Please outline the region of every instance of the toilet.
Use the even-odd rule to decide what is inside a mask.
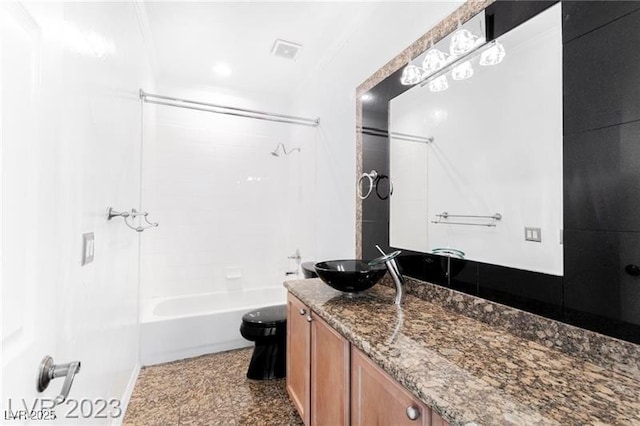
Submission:
[[[241,335],[247,340],[255,342],[255,346],[246,376],[250,379],[257,380],[268,380],[282,378],[286,376],[286,305],[277,305],[260,308],[249,312],[243,315],[240,330]]]

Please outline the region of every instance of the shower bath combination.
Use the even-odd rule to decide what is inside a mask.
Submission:
[[[301,152],[301,148],[300,147],[296,147],[291,149],[287,151],[287,150],[283,143],[279,143],[274,151],[271,152],[271,155],[278,157],[280,156],[280,151],[281,151],[286,155],[288,155],[295,151]]]

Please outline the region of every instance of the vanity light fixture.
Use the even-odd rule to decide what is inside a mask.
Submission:
[[[451,75],[454,80],[463,80],[469,78],[473,75],[474,71],[470,61],[466,61],[461,64],[453,68]]]
[[[446,64],[447,59],[447,55],[443,52],[435,48],[433,48],[426,53],[422,66],[423,70],[427,73],[431,73],[436,71],[441,68]]]
[[[482,52],[479,62],[480,65],[485,66],[491,66],[496,65],[503,61],[506,54],[504,47],[499,42],[495,42],[495,44],[488,49]]]
[[[444,75],[443,75],[436,78],[430,82],[428,86],[431,92],[440,92],[445,90],[448,89],[448,81],[446,76]]]
[[[450,46],[450,51],[451,55],[456,56],[460,56],[470,52],[476,47],[484,43],[486,38],[482,37],[479,37],[473,34],[467,29],[461,29],[453,34]]]
[[[421,84],[421,86],[428,85],[434,91],[444,90],[449,86],[445,79],[439,79],[439,77],[452,70],[452,79],[459,80],[470,78],[474,73],[471,61],[482,52],[498,44],[495,40],[487,42],[485,35],[485,15],[480,13],[464,23],[460,23],[457,30],[436,43],[431,45],[427,51],[411,59],[403,71],[401,81],[402,85],[410,85]],[[484,59],[480,61],[481,65],[491,65],[499,63],[504,56],[504,48],[500,46],[490,52],[483,54]],[[438,83],[432,83],[437,79]]]
[[[424,79],[427,74],[423,68],[417,66],[412,64],[408,64],[403,71],[401,79],[401,83],[404,85],[414,85],[418,83]]]

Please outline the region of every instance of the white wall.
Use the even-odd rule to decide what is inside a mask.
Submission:
[[[293,96],[296,109],[300,114],[321,116],[321,124],[317,139],[317,156],[315,160],[318,164],[315,214],[317,218],[316,260],[343,258],[352,258],[355,252],[355,89],[373,73],[459,6],[462,2],[431,2],[409,3],[399,2],[395,3],[380,3],[369,14],[364,15],[343,44],[299,86]]]
[[[304,202],[314,196],[307,188],[313,188],[315,176],[315,128],[304,127],[292,138],[293,125],[157,105],[157,124],[154,135],[144,134],[143,205],[162,225],[146,234],[141,247],[141,284],[143,300],[184,295],[217,292],[239,292],[245,289],[265,287],[281,287],[287,270],[297,270],[297,263],[286,258],[299,250],[303,258],[310,258],[314,231],[313,222],[303,212]],[[247,92],[240,93],[213,87],[194,87],[187,84],[162,84],[157,92],[187,99],[264,111],[293,114],[287,98]],[[290,149],[300,147],[301,151],[278,157],[271,155],[280,142]]]
[[[152,87],[152,82],[136,6],[132,3],[27,3],[25,9],[42,40],[37,71],[31,76],[36,79],[38,110],[29,123],[23,123],[25,133],[31,125],[36,130],[26,155],[3,156],[4,187],[26,194],[32,186],[38,191],[22,204],[3,203],[3,217],[16,218],[12,223],[3,222],[3,231],[9,228],[21,229],[27,245],[26,250],[36,256],[34,292],[54,295],[44,306],[33,306],[50,314],[47,318],[26,318],[34,339],[39,341],[39,333],[55,334],[55,347],[42,348],[58,362],[81,361],[82,367],[74,382],[70,398],[123,398],[137,367],[138,357],[138,235],[118,220],[107,222],[105,213],[108,206],[123,210],[138,206],[141,134],[141,108],[137,93],[139,87]],[[21,393],[22,383],[28,382],[24,389],[33,392],[36,363],[22,367],[19,350],[8,355],[3,345],[3,398],[31,397]],[[95,233],[95,261],[81,267],[82,233]],[[19,129],[3,131],[3,150],[20,143]],[[63,379],[58,379],[40,396],[51,398],[59,392]],[[21,166],[32,171],[33,184],[19,179]],[[20,101],[19,96],[2,99],[4,112]],[[3,272],[3,283],[10,283],[21,275],[11,276]],[[25,357],[41,359],[46,353],[24,353]],[[4,298],[3,312],[17,301]],[[74,422],[63,417],[65,409],[57,411],[61,423]],[[3,232],[3,246],[20,240],[9,240]],[[3,70],[18,65],[3,62]],[[12,85],[4,74],[3,87]],[[25,215],[18,214],[21,209],[31,212]]]

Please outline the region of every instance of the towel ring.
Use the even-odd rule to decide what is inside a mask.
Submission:
[[[369,173],[363,173],[361,177],[358,179],[357,186],[357,191],[358,197],[362,200],[368,198],[372,191],[374,187],[374,183],[378,177],[378,173],[374,170]],[[367,178],[369,182],[369,188],[365,195],[362,194],[362,184],[364,178]]]
[[[376,195],[382,200],[387,200],[393,193],[393,183],[389,176],[381,174],[377,178],[375,183],[376,191]],[[389,182],[389,191],[387,195],[383,197],[380,193],[379,190],[379,184],[382,179],[387,179]]]

